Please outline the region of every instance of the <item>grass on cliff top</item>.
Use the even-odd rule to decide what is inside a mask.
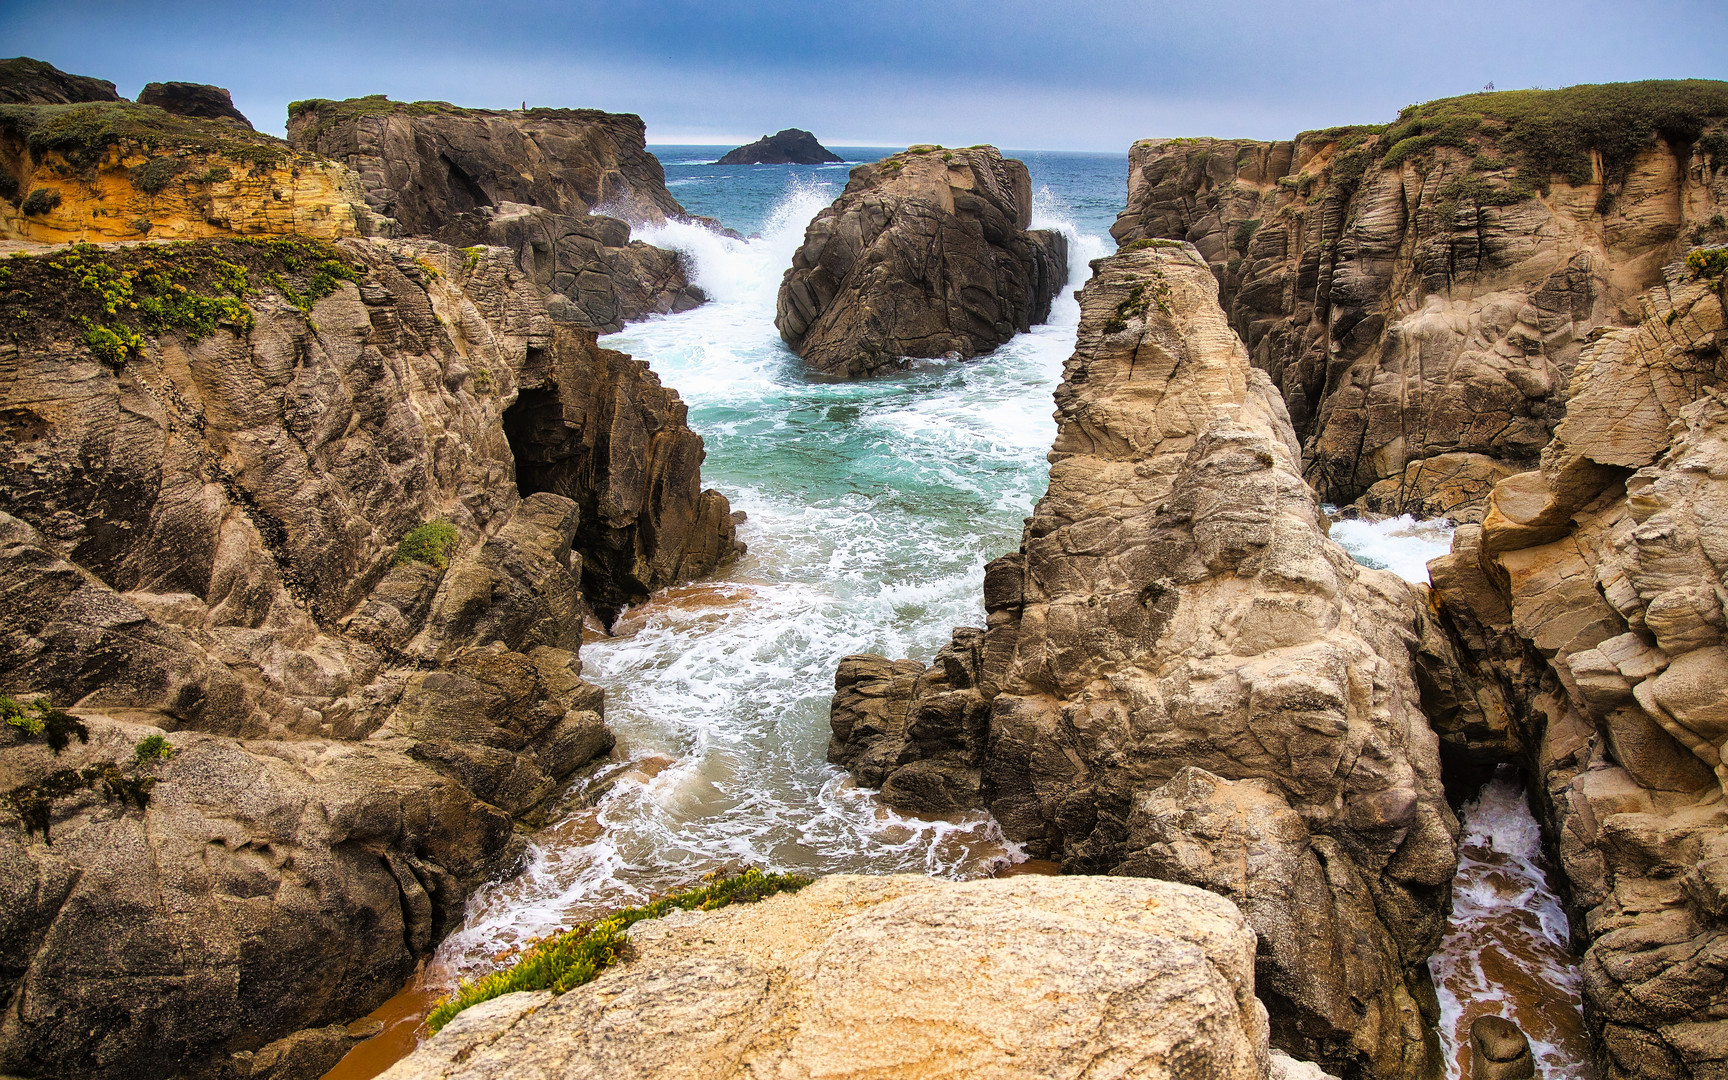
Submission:
[[[280,162],[294,151],[282,140],[222,121],[176,116],[156,107],[124,102],[97,102],[66,105],[0,105],[0,138],[21,139],[38,162],[50,154],[60,154],[74,169],[89,169],[98,164],[111,147],[122,144],[138,145],[152,152],[187,151],[214,154],[260,166]]]
[[[1698,141],[1711,121],[1728,117],[1728,82],[1693,79],[1583,85],[1554,90],[1520,90],[1477,93],[1407,107],[1381,137],[1382,165],[1388,168],[1438,145],[1474,150],[1482,139],[1516,154],[1519,188],[1546,191],[1553,176],[1561,176],[1574,186],[1589,183],[1593,177],[1592,154],[1600,154],[1606,178],[1611,185],[1624,180],[1635,157],[1653,143],[1658,134],[1673,145],[1686,146]]]
[[[514,992],[544,990],[560,994],[593,980],[603,969],[617,963],[628,940],[625,931],[636,922],[657,918],[676,910],[710,911],[736,903],[753,902],[781,892],[795,892],[813,881],[807,876],[764,872],[753,868],[734,874],[715,873],[705,877],[703,885],[635,907],[625,908],[557,935],[531,942],[510,967],[470,982],[465,979],[454,993],[440,1000],[426,1020],[434,1034],[465,1008]]]
[[[241,333],[249,332],[255,321],[248,301],[267,284],[304,312],[336,289],[340,281],[361,281],[364,270],[328,242],[293,237],[185,241],[132,247],[76,245],[36,255],[16,254],[0,266],[0,331],[24,348],[43,347],[71,338],[82,341],[97,357],[117,366],[142,353],[146,334],[176,334],[194,342],[224,326]]]
[[[290,102],[287,109],[290,122],[308,114],[317,118],[300,138],[315,138],[327,133],[342,123],[368,117],[386,115],[472,117],[506,116],[553,120],[595,120],[620,115],[592,109],[571,109],[536,107],[525,111],[511,110],[506,111],[460,107],[444,101],[395,101],[381,94],[339,100],[316,98]]]

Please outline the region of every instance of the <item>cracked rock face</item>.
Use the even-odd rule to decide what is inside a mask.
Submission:
[[[1595,330],[1624,321],[1623,306],[1661,280],[1661,268],[1704,232],[1727,240],[1728,170],[1698,142],[1670,143],[1657,136],[1621,175],[1574,186],[1558,175],[1543,193],[1527,198],[1514,197],[1516,146],[1485,127],[1468,150],[1439,144],[1383,169],[1387,145],[1375,129],[1335,129],[1281,142],[1204,139],[1145,140],[1131,148],[1128,204],[1111,232],[1125,245],[1149,237],[1194,242],[1219,281],[1230,322],[1284,395],[1305,456],[1305,476],[1329,503],[1358,502],[1372,511],[1481,521],[1487,491],[1504,476],[1533,467],[1565,411],[1568,379]]]
[[[428,237],[459,247],[492,245],[508,247],[520,268],[542,288],[564,299],[552,306],[552,315],[604,333],[651,314],[688,310],[705,300],[702,291],[688,281],[676,253],[629,240],[629,226],[690,218],[666,188],[663,169],[646,147],[641,118],[592,110],[535,109],[524,112],[463,109],[441,103],[394,103],[381,98],[307,102],[289,120],[289,140],[295,147],[343,162],[357,174],[367,204],[377,213],[396,220],[405,235]]]
[[[1459,529],[1451,554],[1432,563],[1441,616],[1456,638],[1478,657],[1482,689],[1509,702],[1534,775],[1534,797],[1566,880],[1574,936],[1583,943],[1585,1015],[1600,1038],[1610,1079],[1713,1076],[1728,1066],[1722,1031],[1728,979],[1728,814],[1724,814],[1724,753],[1728,748],[1728,638],[1721,600],[1728,561],[1728,362],[1723,361],[1724,295],[1721,280],[1695,281],[1677,270],[1666,284],[1639,298],[1640,322],[1602,335],[1585,350],[1572,377],[1570,406],[1537,470],[1509,477],[1494,488],[1483,525]]]
[[[1217,305],[1217,284],[1193,247],[1169,243],[1102,259],[1083,293],[1077,345],[1060,390],[1049,490],[1034,511],[1018,551],[985,570],[986,629],[960,629],[933,665],[849,656],[837,672],[830,757],[897,807],[928,814],[986,805],[1010,837],[1070,872],[1158,876],[1208,888],[1240,903],[1262,942],[1256,971],[1276,1046],[1351,1075],[1418,1078],[1437,1062],[1425,960],[1441,936],[1456,862],[1456,822],[1441,793],[1437,739],[1424,720],[1412,672],[1424,618],[1416,591],[1389,573],[1361,568],[1330,540],[1314,492],[1302,481],[1294,435],[1277,391],[1248,358]]]
[[[1081,1074],[1175,1080],[1254,1080],[1322,1074],[1267,1052],[1265,1011],[1254,997],[1254,932],[1232,905],[1204,891],[1164,882],[1106,878],[1022,878],[951,883],[915,876],[833,876],[792,894],[709,913],[681,913],[632,928],[633,957],[563,996],[520,992],[471,1008],[386,1073],[388,1080],[467,1080],[521,1076],[716,1080],[752,1074],[792,1078],[949,1077],[1056,1078]]]
[[[512,822],[533,823],[572,771],[612,747],[599,688],[581,679],[582,618],[711,568],[740,551],[725,497],[700,488],[701,440],[685,426],[683,404],[636,360],[595,346],[593,334],[552,322],[534,286],[495,248],[470,256],[428,241],[373,241],[342,246],[363,273],[302,313],[268,285],[248,301],[256,323],[248,334],[222,327],[195,342],[164,334],[118,369],[92,358],[77,336],[0,349],[0,666],[0,693],[48,695],[92,724],[93,741],[56,760],[6,727],[0,789],[13,794],[55,769],[128,758],[138,737],[165,732],[178,749],[142,810],[89,791],[47,802],[50,844],[24,827],[14,799],[0,813],[6,888],[0,956],[10,1008],[0,1023],[0,1071],[141,1079],[217,1067],[237,1053],[315,1061],[341,1047],[316,1031],[365,1013],[390,996],[449,927],[474,886],[514,867],[522,849]],[[415,526],[438,519],[455,531],[445,565],[396,561],[397,543]]]
[[[783,339],[816,371],[853,378],[904,368],[910,359],[949,356],[969,358],[992,349],[1047,318],[1052,300],[1067,281],[1067,240],[1052,230],[1028,230],[1031,218],[1031,184],[1025,165],[988,146],[952,151],[937,147],[916,147],[873,164],[855,167],[843,195],[813,219],[779,290],[775,322]]]

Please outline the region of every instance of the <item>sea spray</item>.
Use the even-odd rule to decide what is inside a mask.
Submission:
[[[985,562],[1016,547],[1023,519],[1044,488],[1053,426],[1051,395],[1071,348],[1079,308],[1072,295],[1109,242],[1074,226],[1048,187],[1036,195],[1034,226],[1061,229],[1070,241],[1071,277],[1047,324],[970,363],[928,362],[895,377],[847,383],[811,380],[772,326],[777,287],[810,218],[838,195],[838,184],[805,178],[791,183],[755,238],[740,240],[685,222],[636,230],[635,237],[677,250],[711,301],[691,312],[648,320],[605,342],[644,360],[683,397],[708,450],[703,477],[749,515],[739,530],[751,552],[720,579],[670,589],[620,617],[613,637],[590,641],[582,651],[586,677],[607,688],[607,719],[620,738],[618,761],[576,784],[557,820],[535,838],[525,872],[471,899],[465,924],[438,952],[443,975],[484,970],[498,951],[611,907],[684,885],[715,866],[747,864],[807,873],[904,871],[971,878],[1022,856],[983,812],[933,822],[896,813],[826,762],[827,710],[839,658],[863,650],[927,660],[960,625],[982,625],[981,582]]]

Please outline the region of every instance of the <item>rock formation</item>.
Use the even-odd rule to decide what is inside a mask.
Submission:
[[[17,57],[0,61],[0,104],[45,105],[120,101],[114,82],[65,73],[45,62],[26,57]]]
[[[986,146],[952,151],[932,146],[917,146],[873,164],[855,167],[841,196],[813,219],[780,288],[775,319],[782,338],[817,371],[851,378],[903,368],[909,358],[971,357],[994,348],[1047,317],[1052,299],[1067,281],[1067,240],[1054,230],[1030,230],[1032,189],[1026,166]]]
[[[1276,1046],[1353,1076],[1421,1078],[1438,1064],[1426,959],[1441,937],[1456,863],[1456,821],[1442,794],[1436,739],[1420,711],[1412,664],[1425,617],[1416,591],[1389,573],[1360,568],[1327,535],[1317,498],[1300,477],[1300,453],[1277,389],[1250,361],[1217,304],[1217,283],[1194,247],[1158,241],[1098,262],[1082,295],[1077,347],[1056,394],[1058,427],[1048,489],[1028,523],[1019,551],[988,564],[984,582],[987,628],[958,630],[932,666],[867,656],[846,658],[836,677],[830,756],[896,807],[927,814],[986,805],[1010,837],[1070,872],[1148,875],[1202,886],[1237,901],[1261,938],[1256,977]]]
[[[402,103],[376,96],[337,102],[319,99],[291,104],[288,137],[297,149],[343,162],[356,172],[371,210],[397,221],[403,234],[434,238],[454,246],[499,245],[511,247],[521,269],[570,302],[561,311],[578,323],[606,333],[649,314],[688,310],[704,300],[700,289],[688,283],[676,253],[629,240],[629,224],[657,224],[690,217],[667,190],[659,161],[646,151],[644,125],[638,116],[587,110],[547,109],[504,111],[466,109],[439,102]]]
[[[713,1080],[744,1075],[840,1078],[970,1076],[1047,1078],[1094,1075],[1192,1080],[1255,1080],[1307,1074],[1300,1065],[1267,1053],[1265,1012],[1254,996],[1255,934],[1231,904],[1199,890],[1169,883],[1105,878],[1021,878],[951,883],[915,876],[835,876],[793,894],[707,913],[680,913],[632,928],[633,957],[564,995],[516,993],[470,1008],[387,1073],[387,1080],[465,1080],[522,1075]]]
[[[137,99],[138,104],[158,107],[169,113],[195,118],[232,120],[250,129],[254,126],[233,104],[230,93],[227,89],[204,84],[180,82],[148,83],[141,91]]]
[[[755,142],[734,149],[722,156],[717,163],[723,165],[754,164],[789,164],[812,165],[830,163],[841,163],[845,160],[823,147],[811,132],[793,128],[783,130],[772,136],[765,136]]]
[[[50,243],[292,234],[320,238],[390,234],[392,224],[369,211],[353,176],[340,164],[297,152],[284,142],[229,121],[177,116],[155,107],[122,101],[99,101],[69,105],[0,104],[0,238]]]
[[[1660,267],[1704,238],[1728,239],[1728,84],[1698,80],[1480,94],[1412,106],[1393,125],[1308,132],[1289,142],[1164,138],[1139,142],[1131,149],[1128,205],[1112,231],[1125,246],[1149,237],[1187,240],[1197,245],[1218,279],[1231,323],[1281,390],[1304,448],[1306,476],[1329,502],[1479,522],[1486,493],[1500,478],[1533,467],[1565,410],[1565,386],[1594,330],[1618,322],[1631,298],[1660,281]]]
[[[365,1013],[391,994],[449,926],[474,885],[511,868],[521,849],[511,819],[532,823],[566,775],[613,744],[578,658],[586,591],[603,610],[737,554],[725,497],[699,489],[700,440],[685,427],[683,405],[636,360],[596,348],[592,333],[553,323],[534,285],[496,248],[467,253],[429,242],[278,239],[131,248],[71,248],[7,261],[0,315],[16,334],[0,351],[0,692],[50,698],[85,720],[92,737],[57,758],[4,726],[0,821],[0,958],[9,1004],[0,1025],[0,1071],[129,1079],[240,1067],[231,1055],[325,1055],[341,1048],[326,1026]],[[153,731],[175,742],[144,807],[117,801],[101,768]]]
[[[1695,272],[1671,267],[1667,282],[1638,299],[1638,324],[1605,332],[1586,345],[1571,376],[1568,409],[1536,470],[1506,478],[1494,487],[1482,525],[1459,528],[1451,554],[1430,564],[1440,618],[1475,664],[1483,692],[1509,702],[1516,722],[1501,753],[1525,764],[1533,778],[1533,799],[1565,880],[1574,936],[1583,949],[1585,1015],[1601,1039],[1609,1079],[1715,1076],[1728,1066],[1723,1017],[1728,991],[1728,820],[1723,801],[1728,636],[1725,632],[1723,523],[1728,517],[1728,363],[1723,358],[1726,251],[1694,255]]]

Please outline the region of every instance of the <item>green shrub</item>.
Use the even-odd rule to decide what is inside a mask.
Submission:
[[[134,764],[139,767],[145,767],[157,762],[172,759],[176,749],[163,735],[154,734],[145,737],[136,744],[134,754]]]
[[[83,743],[89,743],[88,728],[83,722],[61,710],[53,708],[48,698],[40,697],[29,703],[22,703],[10,697],[0,696],[0,717],[9,726],[20,731],[27,737],[43,736],[54,754],[58,755],[69,745],[71,738],[76,737]]]
[[[1176,248],[1182,246],[1182,242],[1163,238],[1141,238],[1127,243],[1121,246],[1120,252],[1124,253],[1156,248]]]
[[[1232,247],[1242,255],[1246,255],[1254,235],[1263,222],[1259,219],[1247,219],[1238,223],[1232,241]]]
[[[20,206],[21,212],[27,216],[39,216],[47,214],[61,205],[62,199],[60,192],[56,189],[36,188],[25,198]]]
[[[4,168],[0,168],[0,199],[15,203],[18,199],[20,187],[18,179]]]
[[[1696,249],[1688,254],[1685,261],[1695,279],[1721,279],[1728,274],[1728,248],[1717,247]]]
[[[460,535],[453,525],[445,521],[435,520],[416,527],[406,534],[399,543],[394,562],[398,564],[417,562],[431,565],[440,571],[448,566],[448,556],[460,541]]]
[[[628,907],[570,930],[529,944],[512,966],[471,982],[464,980],[454,993],[440,1000],[426,1020],[431,1032],[437,1032],[461,1011],[473,1005],[514,992],[544,990],[559,994],[593,980],[601,970],[618,962],[621,951],[628,941],[625,931],[636,922],[660,917],[674,910],[711,911],[735,903],[753,902],[778,893],[798,891],[814,879],[800,875],[769,873],[753,868],[738,874],[708,874],[702,886],[659,899],[639,907]]]
[[[151,195],[157,194],[168,186],[185,168],[184,164],[176,158],[160,156],[152,158],[144,164],[130,169],[129,174],[134,186]]]

